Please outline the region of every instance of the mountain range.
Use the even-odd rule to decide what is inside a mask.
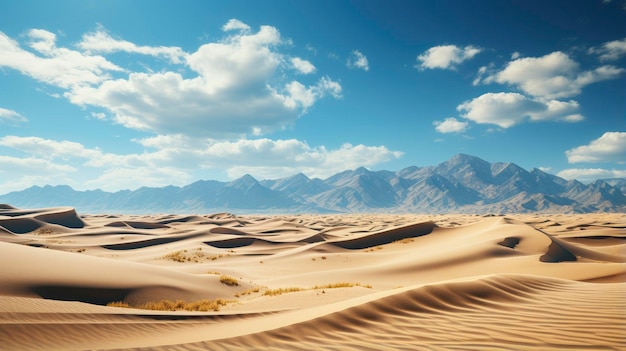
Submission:
[[[260,181],[249,175],[227,182],[203,180],[184,186],[144,187],[131,191],[106,192],[101,190],[77,191],[66,185],[35,187],[0,195],[0,202],[23,208],[71,206],[83,213],[189,213],[234,211],[248,213],[318,213],[341,212],[438,213],[513,213],[536,212],[566,213],[607,212],[626,212],[626,179],[597,180],[587,185],[575,180],[567,180],[537,169],[528,171],[512,163],[491,163],[474,156],[459,154],[436,166],[420,167],[413,166],[397,171],[371,171],[365,168],[344,171],[325,179],[310,178],[301,173],[286,178]]]

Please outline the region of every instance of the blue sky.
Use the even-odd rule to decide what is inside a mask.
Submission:
[[[626,4],[625,0],[535,1],[160,1],[24,1],[0,1],[0,194],[37,185],[66,184],[81,190],[98,188],[111,191],[149,186],[184,185],[200,179],[230,180],[248,173],[260,179],[278,178],[302,172],[310,177],[324,178],[337,172],[362,166],[373,170],[435,165],[458,153],[475,155],[491,162],[513,162],[529,170],[536,167],[569,179],[588,180],[626,176]]]

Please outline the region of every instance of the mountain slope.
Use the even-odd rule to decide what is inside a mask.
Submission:
[[[24,190],[0,195],[0,202],[24,208],[67,206],[75,207],[84,213],[120,212],[137,213],[173,212],[181,213],[225,211],[264,212],[414,212],[423,213],[446,212],[485,213],[539,212],[568,213],[593,212],[626,212],[626,197],[623,192],[626,179],[599,180],[589,184],[564,179],[537,169],[528,171],[512,163],[491,163],[474,156],[459,154],[436,166],[422,167],[411,166],[398,171],[371,171],[363,167],[338,173],[326,179],[311,179],[301,173],[285,178],[259,181],[250,175],[228,182],[202,180],[182,187],[170,186],[159,188],[143,187],[133,191],[125,190],[111,193],[99,190],[77,191],[67,186],[34,186]]]

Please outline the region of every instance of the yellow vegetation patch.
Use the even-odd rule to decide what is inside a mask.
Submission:
[[[299,291],[306,290],[306,289],[298,287],[289,287],[287,288],[269,289],[264,291],[263,295],[268,296],[275,296],[280,295],[284,293],[296,292]]]
[[[337,283],[322,285],[317,285],[310,289],[323,289],[342,288],[360,286],[368,288],[372,288],[371,284],[369,284],[363,285],[359,283],[339,282],[341,283]]]
[[[235,297],[245,296],[246,295],[250,295],[254,293],[258,293],[260,290],[260,288],[258,287],[254,287],[256,288],[249,289],[235,294]]]
[[[143,304],[135,305],[129,305],[128,303],[121,301],[116,301],[108,303],[107,306],[112,307],[120,307],[164,311],[176,311],[180,310],[191,311],[219,311],[220,307],[232,302],[224,299],[218,299],[212,300],[205,299],[192,302],[186,302],[182,300],[164,300],[152,302],[147,302]]]
[[[190,251],[188,250],[181,250],[172,252],[163,256],[162,259],[164,259],[182,263],[185,262],[194,262],[196,263],[208,261],[212,261],[225,256],[221,254],[217,255],[210,255],[203,253],[202,248],[198,248]]]
[[[273,296],[280,295],[284,293],[296,292],[300,291],[313,290],[319,290],[326,289],[341,288],[354,287],[359,286],[367,288],[372,288],[372,284],[367,284],[363,285],[359,283],[339,282],[341,283],[335,283],[323,285],[317,285],[313,287],[309,288],[291,287],[286,288],[270,289],[264,291],[263,295],[268,296]]]
[[[239,283],[237,279],[226,275],[221,275],[219,279],[222,284],[224,284],[228,286],[239,286]]]

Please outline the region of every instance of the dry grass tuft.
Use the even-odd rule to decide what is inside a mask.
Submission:
[[[334,283],[323,285],[317,285],[311,288],[290,287],[286,288],[270,289],[264,291],[263,296],[275,296],[280,295],[284,293],[296,292],[300,291],[313,290],[318,290],[339,288],[358,287],[356,286],[368,288],[372,288],[372,284],[367,284],[344,282],[340,282],[338,283]]]
[[[140,309],[164,311],[177,311],[181,310],[188,311],[219,311],[220,307],[232,302],[224,299],[218,299],[212,300],[205,299],[197,301],[191,302],[186,302],[182,300],[164,300],[152,302],[147,302],[143,304],[135,305],[129,305],[128,303],[121,301],[116,301],[108,303],[107,306],[112,307],[135,308]]]
[[[275,296],[280,295],[284,293],[296,292],[304,290],[307,290],[299,287],[289,287],[287,288],[269,289],[264,291],[263,295],[266,296]]]
[[[184,263],[185,262],[193,262],[198,263],[208,261],[213,261],[226,256],[221,254],[217,255],[208,255],[203,252],[201,248],[197,248],[193,251],[183,250],[175,251],[170,253],[163,256],[162,259],[172,260],[172,261]]]
[[[128,304],[122,301],[115,301],[113,302],[107,303],[107,305],[105,306],[112,307],[119,307],[126,308],[130,308],[132,307]]]
[[[317,285],[312,288],[313,289],[325,289],[342,288],[361,286],[360,287],[372,288],[372,284],[367,284],[363,285],[360,283],[340,282],[339,283],[335,283],[323,285]]]
[[[247,295],[250,295],[254,293],[258,293],[260,290],[260,288],[258,287],[254,287],[256,288],[249,289],[235,294],[235,297],[239,298],[239,297]]]
[[[219,279],[221,283],[231,287],[234,286],[239,286],[239,283],[237,279],[226,275],[221,275]]]
[[[32,234],[37,235],[49,235],[54,234],[54,231],[52,229],[43,227],[40,227]]]

